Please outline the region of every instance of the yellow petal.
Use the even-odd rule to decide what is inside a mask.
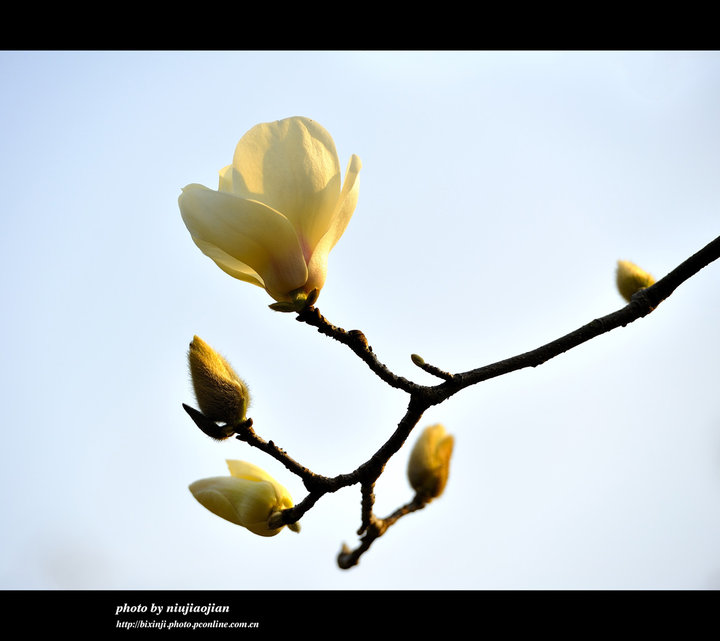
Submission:
[[[273,513],[277,511],[278,505],[275,490],[271,483],[264,481],[259,482],[239,481],[244,484],[243,492],[236,498],[236,508],[244,527],[256,534],[262,536],[274,536],[283,528],[270,528],[267,521]]]
[[[287,489],[263,469],[246,461],[234,460],[225,460],[232,477],[255,482],[267,482],[273,487],[275,494],[277,507],[281,507],[288,508],[293,506],[293,502]]]
[[[200,185],[192,184],[184,188],[178,201],[183,219],[195,242],[203,251],[210,247],[215,247],[225,254],[246,265],[259,275],[269,293],[277,300],[284,300],[286,294],[302,286],[307,281],[307,268],[301,247],[294,229],[285,216],[261,203],[236,197],[228,193],[214,191]]]
[[[250,481],[236,478],[232,477],[213,477],[196,481],[189,486],[191,493],[204,507],[218,516],[233,523],[246,528],[256,534],[263,536],[275,536],[282,528],[269,528],[268,521],[270,515],[279,509],[274,489],[271,483],[264,481]]]
[[[224,252],[214,245],[196,238],[193,238],[194,243],[200,248],[203,253],[214,261],[221,269],[234,278],[265,288],[265,284],[262,278],[253,269]]]
[[[340,191],[340,166],[334,142],[329,133],[315,121],[301,117],[293,117],[278,121],[256,125],[242,137],[235,150],[231,182],[225,176],[225,184],[232,184],[233,193],[243,197],[263,202],[287,217],[296,229],[303,242],[307,258],[325,233],[334,214]]]
[[[234,170],[231,164],[220,170],[219,175],[219,182],[218,191],[222,191],[230,193],[234,193],[233,184],[233,174]],[[243,195],[241,194],[235,194],[238,195]]]
[[[359,193],[359,173],[362,165],[359,157],[353,155],[349,162],[342,191],[333,216],[324,235],[316,246],[308,263],[308,279],[305,287],[306,291],[322,288],[326,279],[328,256],[330,251],[337,243],[347,227],[356,207]]]
[[[237,486],[233,481],[232,477],[212,477],[196,481],[189,486],[189,488],[194,497],[207,509],[218,516],[238,525],[243,525],[234,503],[234,498],[237,494]]]
[[[244,479],[252,481],[267,481],[274,482],[274,479],[266,471],[259,467],[246,461],[234,460],[225,460],[231,475],[236,478]]]

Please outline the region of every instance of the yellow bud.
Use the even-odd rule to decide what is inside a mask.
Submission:
[[[188,488],[199,503],[219,517],[241,526],[260,536],[270,537],[277,535],[284,526],[279,523],[279,515],[284,510],[293,507],[293,502],[287,490],[266,472],[253,464],[242,461],[227,460],[231,476],[212,477],[194,482]],[[296,522],[288,526],[292,531],[298,532],[300,528]]]
[[[617,263],[617,271],[616,276],[617,286],[620,293],[626,301],[630,302],[633,295],[642,289],[649,287],[655,283],[654,279],[650,274],[631,262],[620,260]]]
[[[247,408],[249,403],[249,393],[246,385],[237,375],[227,361],[200,338],[195,336],[190,346],[188,357],[192,381],[198,404],[204,416],[213,421],[222,421],[230,425],[235,425],[245,420]]]
[[[439,423],[426,428],[416,442],[410,456],[407,472],[410,484],[418,496],[428,501],[441,495],[448,480],[450,460],[454,445],[454,438],[446,433],[444,426]]]

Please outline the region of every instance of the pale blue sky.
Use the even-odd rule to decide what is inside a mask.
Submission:
[[[350,572],[337,569],[334,559],[343,542],[355,547],[360,505],[356,487],[323,499],[302,521],[303,532],[263,539],[223,521],[198,506],[186,488],[192,480],[225,473],[224,458],[246,459],[272,472],[300,501],[304,488],[277,463],[238,442],[213,443],[195,428],[180,405],[194,402],[186,368],[186,346],[196,333],[224,354],[252,387],[255,428],[313,470],[330,475],[352,470],[384,441],[402,415],[407,397],[386,387],[344,347],[268,307],[264,291],[228,277],[196,249],[180,217],[176,199],[186,183],[214,186],[242,134],[257,123],[299,114],[316,119],[334,136],[343,168],[352,152],[363,160],[359,204],[347,231],[330,258],[329,277],[317,305],[333,324],[363,330],[381,360],[399,374],[431,383],[409,360],[413,351],[449,371],[469,369],[534,348],[624,304],[613,286],[616,259],[632,260],[659,277],[720,233],[720,53],[712,52],[4,52],[0,53],[0,184],[4,196],[0,283],[3,300],[3,526],[0,536],[0,588],[174,589],[581,588],[719,588],[720,582],[720,407],[717,396],[720,264],[705,269],[648,317],[536,368],[476,386],[428,412],[420,427],[439,421],[457,438],[449,483],[443,498],[398,523]],[[404,475],[408,447],[392,460],[376,489],[380,516],[412,497]]]

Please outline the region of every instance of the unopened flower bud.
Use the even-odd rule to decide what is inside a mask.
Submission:
[[[245,383],[238,376],[227,361],[200,338],[195,336],[190,346],[189,353],[189,365],[193,385],[198,404],[203,415],[212,421],[221,421],[226,423],[230,426],[237,425],[245,420],[249,399],[249,392]]]
[[[648,273],[633,263],[628,261],[620,260],[617,263],[616,279],[619,292],[626,301],[630,302],[633,295],[642,289],[649,287],[655,283],[654,278]]]
[[[447,482],[449,473],[449,465],[454,445],[454,438],[446,433],[444,426],[439,423],[426,428],[416,442],[411,453],[407,470],[408,480],[418,496],[428,501],[441,495]]]
[[[281,512],[294,506],[289,493],[284,487],[262,469],[245,461],[227,460],[231,476],[212,477],[194,482],[188,488],[199,503],[219,517],[245,528],[258,535],[267,537],[276,536],[284,526],[281,521]],[[299,524],[295,523],[288,526],[292,531],[299,532]]]

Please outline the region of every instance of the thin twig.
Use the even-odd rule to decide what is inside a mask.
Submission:
[[[393,373],[381,362],[377,358],[363,333],[358,330],[347,331],[333,325],[326,320],[317,308],[310,306],[299,313],[295,320],[316,327],[319,333],[326,335],[346,345],[369,366],[371,370],[390,386],[412,393],[418,386],[414,383]]]
[[[344,545],[337,559],[338,564],[341,569],[348,569],[358,564],[362,555],[369,550],[374,541],[381,537],[384,533],[402,517],[424,508],[430,502],[416,495],[411,502],[399,508],[389,516],[382,519],[373,518],[364,531],[360,544],[356,549],[352,550],[346,545]]]
[[[412,354],[411,357],[412,362],[421,369],[435,376],[444,380],[453,380],[454,375],[426,362],[423,358],[416,354]]]

